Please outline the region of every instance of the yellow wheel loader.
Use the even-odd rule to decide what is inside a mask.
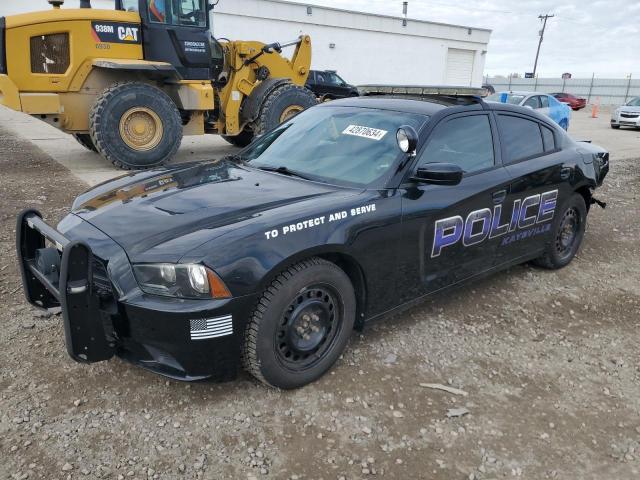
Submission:
[[[0,18],[0,103],[12,109],[34,116],[72,135],[85,147],[99,153],[119,167],[127,169],[144,169],[167,162],[177,151],[183,135],[220,134],[233,145],[245,146],[254,138],[317,102],[313,93],[304,88],[311,62],[311,39],[304,34],[292,42],[267,44],[253,41],[216,40],[211,33],[209,0],[115,0],[115,10],[92,9],[89,0],[82,0],[78,9],[60,8],[64,0],[48,0],[53,9]],[[281,55],[282,49],[287,46],[296,47],[290,60]]]

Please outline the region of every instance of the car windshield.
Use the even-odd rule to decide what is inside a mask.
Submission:
[[[396,133],[399,127],[406,125],[413,127],[417,131],[428,120],[428,116],[394,111],[351,107],[323,106],[309,109],[260,138],[239,154],[240,158],[253,167],[332,184],[357,187],[378,186],[387,181],[394,173],[402,153],[397,144]]]
[[[517,105],[521,103],[526,96],[526,95],[506,93],[504,92],[498,92],[500,93],[495,93],[487,97],[486,100],[491,101],[513,104]]]
[[[629,101],[626,105],[629,106],[640,106],[640,97],[637,97]]]

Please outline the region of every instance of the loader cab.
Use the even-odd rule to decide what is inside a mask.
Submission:
[[[145,60],[171,63],[185,80],[213,80],[223,68],[224,59],[222,50],[211,34],[209,15],[209,5],[207,0],[116,0],[116,10],[137,11],[141,18],[144,55]]]

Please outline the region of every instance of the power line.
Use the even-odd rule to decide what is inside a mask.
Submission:
[[[539,37],[540,36],[534,63],[533,73],[533,77],[535,78],[540,50],[542,42],[544,37],[544,33],[546,28],[547,20],[554,17],[555,15],[551,15],[547,14],[543,15],[542,14],[537,17],[543,22],[543,26],[539,33]]]

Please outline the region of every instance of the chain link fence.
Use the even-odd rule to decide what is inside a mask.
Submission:
[[[590,78],[573,78],[569,79],[555,78],[526,78],[504,77],[485,77],[485,82],[493,86],[496,91],[507,91],[511,90],[534,91],[548,93],[566,92],[587,99],[587,103],[595,103],[599,100],[601,105],[621,105],[635,97],[640,96],[640,79],[625,78],[621,79],[614,79],[598,78],[594,76]]]

